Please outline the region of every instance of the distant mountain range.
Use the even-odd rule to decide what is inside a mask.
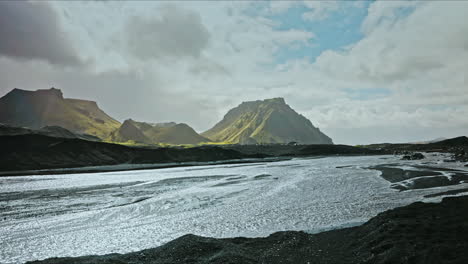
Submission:
[[[440,137],[432,140],[423,141],[411,142],[408,144],[425,144],[436,143],[447,139],[448,138]]]
[[[128,119],[116,130],[111,133],[108,139],[109,141],[120,142],[124,142],[133,141],[138,143],[153,144],[161,143],[174,144],[198,144],[204,142],[209,142],[210,140],[200,135],[189,126],[182,123],[178,124],[173,122],[169,123],[152,124],[143,122],[138,122],[131,119]]]
[[[81,100],[64,98],[61,90],[54,88],[44,90],[30,91],[15,88],[0,99],[0,123],[17,127],[24,127],[36,130],[47,126],[57,134],[60,126],[82,138],[88,135],[94,136],[106,141],[119,142],[132,142],[146,144],[196,144],[210,142],[248,144],[283,143],[316,144],[333,144],[332,140],[313,125],[308,119],[294,111],[291,107],[286,104],[283,98],[277,98],[247,102],[243,103],[229,111],[220,122],[210,129],[200,135],[187,124],[170,122],[166,123],[152,123],[138,122],[131,119],[125,120],[122,124],[102,111],[94,101]]]
[[[275,98],[271,99],[244,102],[232,109],[225,115],[223,119],[212,128],[201,134],[214,141],[220,141],[244,144],[271,143],[286,143],[295,142],[303,144],[333,144],[332,140],[313,125],[308,119],[294,111],[290,106],[286,104],[284,98]]]

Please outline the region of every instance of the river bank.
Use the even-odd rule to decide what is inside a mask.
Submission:
[[[364,224],[360,226],[324,232],[317,234],[309,234],[302,232],[279,232],[263,238],[233,238],[219,239],[189,235],[185,235],[160,247],[126,254],[114,254],[99,256],[89,256],[74,258],[54,258],[41,261],[27,262],[31,264],[48,264],[71,263],[79,264],[120,263],[182,263],[233,263],[328,263],[374,263],[468,263],[468,196],[458,197],[444,198],[441,203],[426,203],[418,202],[381,213]]]

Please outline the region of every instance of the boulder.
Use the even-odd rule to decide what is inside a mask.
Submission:
[[[423,154],[418,152],[419,153],[415,153],[408,155],[404,155],[402,158],[402,160],[420,160],[425,158],[425,156]]]

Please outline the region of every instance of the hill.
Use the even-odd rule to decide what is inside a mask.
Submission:
[[[138,122],[128,118],[118,129],[112,132],[108,138],[109,141],[118,142],[124,142],[133,141],[138,143],[151,144],[165,143],[168,144],[196,144],[204,142],[209,142],[210,140],[200,135],[189,126],[182,123],[178,124],[173,122],[167,123],[153,124],[142,122]]]
[[[271,99],[244,102],[232,109],[225,115],[223,119],[212,128],[201,134],[214,141],[221,141],[233,143],[246,144],[283,143],[296,142],[302,144],[333,144],[332,140],[312,124],[308,119],[294,111],[290,106],[286,104],[283,98],[275,98]]]
[[[468,152],[468,137],[465,136],[455,137],[456,138],[447,139],[431,143],[422,144],[402,143],[390,143],[372,144],[364,146],[363,147],[374,149],[378,149],[386,151],[390,153],[397,151],[397,152],[406,151],[423,151],[432,152],[436,151],[443,152],[453,152],[457,150],[466,149]]]
[[[74,133],[64,128],[57,126],[47,126],[37,130],[21,127],[15,127],[3,124],[0,123],[0,136],[7,136],[30,135],[42,135],[51,137],[62,138],[72,138],[88,140],[93,141],[100,141],[100,138],[87,134],[82,134]]]
[[[18,135],[10,135],[0,136],[0,171],[14,171],[37,170],[65,168],[74,168],[90,166],[141,164],[175,163],[186,162],[198,162],[219,161],[235,159],[264,157],[259,155],[246,155],[233,150],[223,149],[213,146],[206,146],[190,148],[170,148],[132,147],[109,143],[86,140],[75,138],[56,137],[42,134],[22,134]],[[9,173],[6,175],[17,175],[17,173]],[[32,171],[26,174],[31,175]]]
[[[15,88],[0,99],[0,123],[18,127],[27,127],[33,129],[38,129],[47,126],[58,126],[76,133],[93,135],[102,138],[107,137],[111,131],[113,131],[119,127],[120,123],[102,111],[94,101],[64,98],[61,90],[53,88],[44,90],[30,91],[18,89]]]

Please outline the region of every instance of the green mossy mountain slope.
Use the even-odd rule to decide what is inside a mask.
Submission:
[[[295,142],[303,144],[333,144],[332,140],[312,124],[308,119],[294,111],[290,106],[286,104],[283,98],[275,98],[270,99],[245,102],[230,110],[219,123],[209,130],[200,134],[214,141],[244,144],[284,143]]]
[[[281,143],[296,142],[302,144],[333,144],[332,140],[317,128],[306,118],[296,112],[286,104],[283,98],[277,98],[245,102],[228,112],[221,121],[212,128],[201,135],[186,124],[168,123],[154,124],[134,121],[130,119],[121,124],[101,110],[96,103],[92,101],[64,98],[62,92],[58,89],[53,88],[43,90],[31,91],[14,89],[0,99],[0,123],[12,126],[38,129],[48,126],[55,126],[62,127],[74,133],[92,135],[108,141],[126,143],[157,144],[196,144],[212,142],[248,144]]]
[[[62,127],[76,133],[88,134],[96,136],[100,138],[106,138],[109,134],[120,126],[120,123],[102,111],[94,101],[63,98],[63,94],[59,89],[51,88],[51,89],[32,91],[18,89],[14,89],[0,99],[0,123],[18,127],[27,127],[33,129],[38,129],[47,126],[57,126]]]
[[[111,133],[107,140],[114,142],[126,142],[131,141],[146,144],[159,144],[163,143],[168,144],[198,144],[204,142],[209,142],[210,140],[201,136],[186,124],[182,123],[178,124],[174,123],[153,124],[142,122],[138,122],[131,119],[126,119],[120,128]]]

